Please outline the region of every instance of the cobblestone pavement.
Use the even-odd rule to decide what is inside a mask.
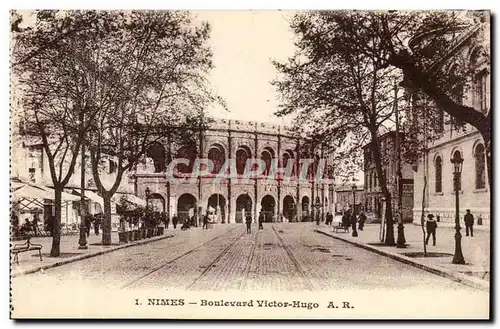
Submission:
[[[79,284],[83,289],[87,286],[104,287],[114,289],[135,289],[139,288],[169,290],[243,290],[308,291],[348,289],[428,289],[473,291],[473,289],[450,280],[351,245],[313,232],[311,223],[276,224],[264,223],[264,230],[260,230],[254,225],[252,234],[246,234],[242,224],[219,225],[205,231],[198,229],[179,232],[172,238],[132,247],[51,269],[44,272],[13,278],[13,289],[18,285],[46,285],[60,290],[70,284]]]

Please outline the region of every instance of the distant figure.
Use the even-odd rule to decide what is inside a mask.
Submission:
[[[181,230],[186,230],[190,228],[189,219],[190,218],[186,218],[183,223],[181,227]]]
[[[202,229],[208,229],[208,219],[209,221],[208,213],[204,215],[203,220],[203,224]]]
[[[473,237],[473,232],[474,216],[471,214],[470,209],[467,209],[464,218],[464,220],[466,228],[466,236],[469,236],[469,230],[470,232],[471,237]]]
[[[93,217],[89,214],[86,214],[84,218],[85,222],[86,230],[87,237],[89,237],[90,233],[92,218]]]
[[[367,218],[364,212],[362,211],[359,215],[358,225],[358,229],[361,230],[363,230],[365,222]]]
[[[342,225],[344,228],[348,228],[350,225],[351,217],[350,210],[349,210],[343,214],[341,221],[342,221]]]
[[[166,213],[164,212],[162,212],[161,215],[161,220],[164,224],[164,226],[165,226],[167,230],[168,228],[169,222],[170,220]]]
[[[251,232],[252,216],[251,218],[250,214],[247,214],[245,221],[246,222],[247,234],[250,234]]]
[[[260,212],[259,215],[258,220],[259,226],[259,230],[263,229],[264,216],[262,212]]]
[[[333,222],[333,214],[332,214],[328,212],[326,218],[326,223],[327,225],[331,225]]]
[[[173,224],[175,230],[178,222],[178,218],[177,215],[174,215],[172,219],[172,222]]]
[[[432,235],[433,239],[433,246],[437,245],[436,244],[436,233],[437,223],[434,219],[434,215],[432,214],[430,214],[426,217],[428,217],[426,224],[427,235],[425,243],[427,245],[429,241],[430,236]]]
[[[38,234],[38,230],[39,216],[38,212],[35,212],[33,218],[33,230],[35,237]]]
[[[97,214],[95,215],[94,224],[94,229],[95,235],[99,235],[100,232],[99,232],[101,221],[101,214]]]

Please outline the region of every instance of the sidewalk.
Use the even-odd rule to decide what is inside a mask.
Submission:
[[[79,235],[73,235],[61,236],[61,240],[60,249],[61,253],[59,257],[50,257],[50,252],[52,244],[52,237],[34,237],[30,239],[33,244],[42,244],[42,261],[40,261],[38,251],[29,251],[18,254],[19,261],[18,265],[11,256],[11,273],[12,277],[20,275],[32,273],[80,260],[96,256],[120,249],[173,237],[174,230],[170,229],[165,231],[164,235],[140,240],[122,244],[117,243],[119,240],[117,232],[112,232],[111,245],[107,246],[101,246],[102,234],[96,235],[92,231],[87,239],[87,243],[88,249],[78,249],[79,243]],[[17,241],[11,241],[11,245],[25,243],[26,239]]]
[[[335,234],[331,226],[327,227],[323,223],[318,226],[314,225],[313,229],[318,232],[389,257],[425,270],[486,291],[489,289],[490,269],[490,231],[485,229],[474,230],[474,237],[465,237],[465,228],[461,228],[462,240],[462,251],[466,264],[462,265],[452,264],[455,245],[455,228],[439,225],[436,233],[437,241],[436,246],[432,246],[432,236],[427,247],[427,254],[434,257],[423,257],[423,240],[421,227],[413,224],[405,224],[405,235],[407,248],[401,248],[386,246],[381,243],[379,238],[380,224],[366,224],[363,231],[358,231],[358,237],[352,237],[352,229],[348,234],[341,231]],[[397,224],[394,228],[395,241],[397,238]],[[337,222],[332,223],[335,227]]]

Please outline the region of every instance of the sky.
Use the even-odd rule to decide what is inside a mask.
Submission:
[[[221,97],[227,102],[229,112],[220,107],[209,108],[209,113],[218,118],[271,122],[278,124],[288,124],[292,121],[288,118],[282,119],[272,115],[278,108],[277,92],[270,83],[276,76],[277,72],[270,60],[286,61],[288,57],[292,56],[295,50],[292,31],[290,30],[288,21],[294,13],[289,11],[252,11],[198,11],[192,12],[201,20],[207,21],[212,27],[210,42],[213,53],[213,62],[215,67],[211,73],[210,80],[213,86]]]

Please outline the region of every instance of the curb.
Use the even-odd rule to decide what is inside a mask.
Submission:
[[[442,268],[433,267],[415,260],[406,256],[397,253],[385,251],[378,248],[367,245],[363,243],[357,242],[337,236],[328,233],[314,228],[315,232],[352,244],[356,246],[376,253],[390,258],[415,267],[426,271],[452,280],[482,291],[490,292],[489,283],[483,280],[471,277],[464,274],[458,273]]]
[[[31,274],[37,272],[41,270],[45,270],[49,269],[70,263],[94,257],[98,256],[114,251],[131,247],[161,240],[173,237],[175,235],[167,235],[163,236],[136,241],[111,248],[81,255],[71,258],[63,260],[50,264],[45,265],[11,274],[11,278],[24,275]]]

